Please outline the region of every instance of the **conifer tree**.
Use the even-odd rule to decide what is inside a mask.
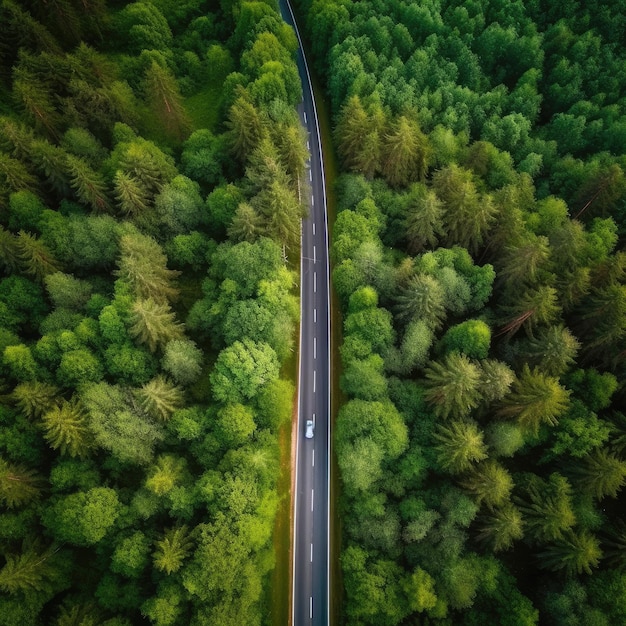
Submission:
[[[496,552],[507,550],[511,548],[515,540],[521,539],[524,533],[524,523],[520,512],[513,504],[506,503],[501,506],[478,518],[478,528],[477,541],[484,544]]]
[[[88,454],[91,442],[91,437],[84,410],[78,402],[74,401],[70,402],[63,401],[42,416],[42,422],[45,433],[44,437],[54,449],[58,449],[63,454],[67,454],[72,457],[84,457]]]
[[[60,269],[59,265],[57,261],[44,243],[31,234],[21,230],[18,234],[16,244],[19,256],[20,262],[26,273],[41,281],[48,275],[54,273]]]
[[[12,397],[20,411],[30,418],[40,418],[42,415],[56,406],[59,400],[59,390],[55,386],[39,381],[30,381],[18,384],[14,389],[12,393]]]
[[[243,202],[238,205],[228,230],[228,238],[237,242],[246,241],[252,243],[257,240],[261,233],[262,229],[261,227],[262,221],[260,216],[254,208],[248,202]]]
[[[447,425],[440,425],[433,436],[436,442],[435,449],[437,453],[439,463],[443,469],[452,473],[459,473],[470,469],[474,463],[487,459],[487,451],[482,432],[474,421],[455,421]]]
[[[442,362],[433,361],[425,370],[426,399],[431,405],[436,415],[443,418],[452,417],[458,418],[466,416],[470,410],[476,407],[480,400],[479,386],[480,382],[480,369],[464,355],[454,352],[447,355]]]
[[[166,531],[162,539],[156,541],[153,557],[155,566],[158,570],[164,572],[169,575],[179,570],[182,566],[183,562],[192,550],[193,543],[190,537],[186,525]]]
[[[42,481],[40,477],[32,470],[19,465],[11,464],[0,457],[0,501],[9,508],[13,508],[21,506],[30,502],[38,498],[41,491]]]
[[[606,449],[594,450],[582,463],[571,466],[570,471],[577,485],[583,492],[600,500],[607,496],[614,498],[626,482],[626,462],[620,459]]]
[[[508,502],[512,490],[514,485],[512,477],[506,468],[494,460],[487,460],[480,463],[465,476],[461,481],[461,486],[473,495],[478,504],[484,504],[491,510],[504,505]]]
[[[107,194],[106,186],[103,178],[101,174],[91,168],[87,162],[83,159],[70,154],[66,154],[67,170],[70,185],[80,202],[90,207],[94,212],[109,212],[111,209],[111,204]]]
[[[569,576],[583,573],[592,574],[592,568],[596,568],[602,555],[598,539],[593,535],[585,531],[577,533],[570,531],[561,539],[557,540],[538,555],[540,567],[554,571],[562,571]]]
[[[130,316],[131,325],[129,333],[141,343],[146,344],[150,352],[155,352],[158,348],[162,348],[170,341],[183,338],[183,326],[177,320],[168,303],[157,303],[151,298],[144,300],[138,300],[133,304]]]
[[[258,145],[263,135],[263,127],[261,117],[255,107],[245,98],[240,95],[230,108],[226,125],[229,130],[228,139],[232,152],[241,162],[245,162],[247,158]]]
[[[118,170],[114,177],[114,192],[118,208],[123,213],[132,217],[138,217],[146,213],[149,207],[149,199],[148,194],[140,181],[122,170]]]
[[[181,389],[169,381],[164,377],[159,375],[141,387],[136,393],[145,412],[152,417],[159,420],[164,421],[168,420],[176,409],[180,408],[183,403],[184,397]]]
[[[42,591],[47,589],[51,581],[55,576],[55,568],[53,562],[54,551],[50,548],[42,551],[38,545],[24,546],[21,554],[5,554],[6,562],[0,573],[0,590],[12,594],[23,592]]]

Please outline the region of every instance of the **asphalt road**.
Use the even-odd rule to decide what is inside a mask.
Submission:
[[[303,101],[299,108],[301,120],[308,133],[308,146],[311,156],[307,166],[304,192],[309,208],[309,215],[302,223],[301,294],[299,411],[297,432],[294,525],[292,626],[329,625],[329,551],[330,403],[330,315],[328,237],[324,175],[317,116],[308,69],[300,44],[297,61],[302,83]],[[300,39],[293,15],[286,0],[280,0],[281,11],[286,22],[293,25]],[[306,419],[311,419],[315,422],[314,436],[310,439],[304,438]]]

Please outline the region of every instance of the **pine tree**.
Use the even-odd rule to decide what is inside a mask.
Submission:
[[[382,174],[391,185],[395,187],[407,185],[412,182],[423,181],[425,177],[431,150],[427,137],[423,134],[415,118],[402,115],[390,123],[383,137],[381,166]]]
[[[546,237],[529,234],[524,241],[520,242],[516,245],[505,248],[501,267],[498,272],[498,279],[503,285],[508,286],[512,289],[519,289],[519,284],[535,284],[542,269],[546,268],[550,257],[549,241]]]
[[[41,492],[42,480],[34,471],[19,465],[11,464],[0,457],[0,501],[9,508],[15,508],[28,503],[38,498]]]
[[[607,496],[614,498],[626,482],[626,463],[604,448],[593,452],[585,458],[582,464],[578,463],[569,469],[576,484],[583,492],[600,500]]]
[[[364,149],[364,144],[369,126],[368,114],[364,108],[359,97],[355,95],[349,98],[343,106],[340,112],[335,132],[338,151],[345,165],[349,169],[354,168],[360,155]]]
[[[252,243],[257,240],[261,232],[261,218],[255,209],[249,203],[243,202],[238,205],[231,223],[228,229],[228,238],[237,242],[246,241]]]
[[[180,388],[169,381],[163,376],[159,375],[147,383],[140,389],[136,392],[142,406],[146,413],[156,419],[164,421],[168,420],[176,409],[180,408],[183,404],[184,396]]]
[[[461,486],[473,495],[479,505],[484,504],[491,510],[504,505],[508,502],[512,490],[514,485],[513,480],[509,472],[495,460],[487,460],[479,464],[466,475],[460,482]]]
[[[33,164],[40,177],[42,177],[52,189],[63,195],[68,195],[70,188],[67,164],[67,153],[61,148],[43,139],[35,139],[30,145],[29,153],[28,157]]]
[[[149,196],[146,190],[140,181],[129,174],[120,170],[115,173],[113,184],[114,186],[114,193],[119,210],[123,213],[132,217],[137,217],[145,214],[149,207]]]
[[[26,273],[41,281],[49,274],[59,271],[60,267],[56,260],[43,242],[32,235],[21,230],[18,234],[16,243],[18,251],[20,262]]]
[[[277,181],[273,181],[267,189],[254,198],[253,203],[258,212],[264,216],[264,229],[267,235],[286,249],[293,249],[299,244],[300,232],[300,220],[303,215],[302,208],[291,190]]]
[[[503,399],[507,394],[516,376],[506,363],[491,359],[484,359],[480,361],[481,374],[480,385],[480,395],[483,402],[487,404]]]
[[[144,88],[147,98],[161,123],[168,135],[181,142],[188,136],[191,124],[185,110],[182,99],[175,76],[171,73],[167,67],[163,67],[153,60],[146,72],[144,83]]]
[[[156,464],[152,467],[146,480],[146,488],[158,496],[162,496],[168,494],[173,488],[179,484],[184,476],[186,467],[185,459],[171,455],[161,455],[157,460]]]
[[[445,470],[453,474],[463,472],[471,468],[473,464],[487,458],[487,451],[482,432],[474,421],[455,421],[447,425],[440,425],[432,437],[437,443],[434,448],[437,452],[439,465]]]
[[[164,304],[178,296],[178,289],[173,285],[180,272],[167,269],[167,259],[160,245],[153,238],[137,233],[135,234],[122,236],[120,240],[120,258],[118,262],[118,269],[113,273],[129,285],[139,299],[152,299],[155,303]]]
[[[434,277],[424,274],[417,274],[410,279],[407,286],[396,299],[396,308],[397,318],[404,323],[408,323],[414,320],[422,319],[433,330],[439,329],[445,317],[444,291],[439,282]]]
[[[28,547],[24,546],[22,552],[16,555],[12,554],[5,555],[6,563],[0,571],[0,590],[12,594],[23,592],[42,591],[48,588],[51,580],[55,575],[55,568],[53,562],[54,551],[50,549],[42,551],[36,544]]]
[[[22,110],[27,121],[33,125],[36,129],[43,132],[52,139],[58,139],[61,126],[61,117],[53,103],[52,93],[49,87],[30,71],[21,67],[13,70],[13,80],[12,91],[15,101]]]
[[[521,539],[524,533],[524,524],[521,513],[516,507],[509,503],[506,503],[501,506],[486,514],[478,518],[477,525],[478,532],[476,537],[477,541],[487,546],[495,552],[498,552],[510,549],[515,541]]]
[[[91,443],[91,437],[85,413],[83,407],[76,401],[68,402],[63,400],[60,405],[56,406],[42,416],[42,421],[44,432],[44,437],[54,449],[58,449],[63,454],[67,454],[72,457],[87,457]]]
[[[31,419],[35,418],[39,418],[45,413],[57,405],[59,401],[59,390],[55,386],[38,381],[31,381],[18,384],[14,389],[12,393],[12,398],[21,412]]]
[[[572,500],[572,487],[565,477],[557,473],[552,473],[546,481],[535,475],[529,476],[523,487],[524,496],[514,498],[522,513],[528,537],[538,543],[544,543],[561,539],[575,525],[576,521]]]
[[[163,348],[169,341],[182,338],[183,334],[183,325],[176,321],[175,313],[171,311],[169,304],[156,302],[151,298],[138,300],[133,304],[130,316],[131,325],[129,333],[141,343],[146,344],[150,351],[154,352],[159,348]]]
[[[524,290],[521,295],[512,295],[513,302],[509,305],[503,306],[502,311],[505,324],[500,331],[500,335],[512,336],[523,326],[528,336],[532,337],[536,324],[550,324],[560,315],[560,309],[556,290],[552,287],[547,285],[541,285],[537,287],[530,287]]]
[[[465,356],[458,353],[452,352],[446,356],[443,362],[433,362],[425,369],[426,387],[425,398],[431,405],[436,415],[443,418],[452,417],[458,418],[466,415],[477,406],[480,400],[480,369]]]
[[[304,175],[306,163],[310,156],[306,146],[306,133],[300,124],[290,124],[292,125],[281,126],[276,134],[276,143],[281,161],[286,169],[289,178],[292,182],[292,187],[298,198],[301,198],[301,191],[302,179]]]
[[[173,528],[165,532],[164,537],[156,542],[156,548],[153,554],[154,563],[156,568],[160,571],[164,572],[168,575],[177,571],[180,569],[185,559],[191,551],[193,543],[190,537],[186,526]]]
[[[20,265],[20,250],[17,238],[11,233],[0,226],[0,262],[8,274],[14,273]]]
[[[568,577],[583,573],[592,574],[592,568],[596,568],[602,555],[599,543],[596,537],[585,531],[578,533],[570,531],[563,537],[548,547],[538,555],[540,567],[554,571],[563,571]]]
[[[513,384],[513,391],[503,400],[503,405],[498,412],[501,417],[515,418],[523,429],[537,436],[540,426],[544,423],[554,426],[558,423],[558,418],[568,409],[570,392],[561,386],[556,378],[550,377],[535,369],[531,371],[525,363],[522,372],[518,379]]]
[[[226,125],[229,131],[228,135],[228,139],[232,152],[241,162],[245,162],[248,157],[259,143],[263,135],[263,126],[259,113],[253,105],[243,97],[239,97],[230,108]]]
[[[580,346],[579,342],[569,330],[562,325],[550,326],[539,331],[537,337],[530,339],[528,345],[524,350],[524,354],[531,362],[536,364],[539,370],[551,376],[559,377],[565,373],[569,367],[573,365]]]
[[[67,169],[70,185],[80,202],[90,207],[94,212],[109,212],[111,209],[111,204],[107,194],[105,182],[101,174],[90,167],[85,160],[70,154],[66,154]]]
[[[427,190],[421,185],[414,185],[410,190],[408,204],[404,223],[405,229],[405,234],[408,244],[408,253],[416,254],[427,248],[435,248],[444,231],[443,226],[443,204],[432,190]]]
[[[4,191],[9,192],[24,190],[35,192],[37,191],[37,179],[32,175],[21,161],[14,158],[5,153],[0,151],[0,184]]]

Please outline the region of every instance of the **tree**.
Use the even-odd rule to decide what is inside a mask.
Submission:
[[[463,354],[472,359],[486,359],[488,354],[491,342],[491,332],[489,326],[481,320],[469,320],[451,327],[447,330],[441,341],[442,348],[447,352],[451,352],[455,351]]]
[[[427,137],[423,134],[416,119],[402,115],[390,122],[387,132],[383,135],[381,166],[382,174],[393,187],[406,186],[412,182],[423,181],[425,177],[431,150]]]
[[[4,350],[2,362],[8,369],[12,377],[20,381],[34,381],[37,377],[37,365],[29,347],[23,344],[7,346]]]
[[[185,459],[168,454],[158,456],[155,464],[149,469],[145,484],[147,489],[158,496],[164,496],[169,494],[186,478],[186,464]]]
[[[81,311],[87,303],[92,294],[93,288],[89,282],[75,278],[73,275],[56,272],[46,276],[44,281],[49,297],[56,308],[61,308],[76,311]]]
[[[12,392],[12,398],[21,412],[31,419],[38,418],[59,403],[59,392],[58,388],[52,385],[38,381],[29,381],[17,385]]]
[[[143,532],[137,531],[120,541],[116,546],[111,559],[111,570],[130,578],[136,578],[140,577],[148,563],[150,548],[150,541]]]
[[[479,517],[478,522],[478,532],[476,537],[477,541],[486,545],[495,552],[511,549],[514,541],[521,539],[523,535],[524,523],[521,513],[516,507],[509,503],[506,503],[499,507],[484,516]]]
[[[552,473],[546,481],[535,475],[527,476],[523,485],[524,495],[515,498],[523,517],[527,534],[530,539],[538,543],[544,543],[563,538],[576,523],[576,518],[573,508],[573,492],[570,484],[565,477],[557,473]]]
[[[366,400],[379,400],[384,398],[387,394],[387,381],[383,374],[383,360],[378,354],[373,354],[365,359],[361,360],[356,359],[345,365],[345,368],[341,378],[340,385],[343,392],[352,397],[357,397]]]
[[[178,571],[182,566],[183,562],[190,552],[193,546],[193,543],[190,537],[186,526],[171,528],[163,534],[162,538],[155,542],[155,549],[153,553],[153,559],[155,567],[160,571],[164,572],[168,575]]]
[[[181,141],[186,138],[190,130],[190,122],[185,110],[176,79],[169,70],[153,60],[151,64],[146,71],[143,88],[149,102],[152,108],[168,135],[177,141]]]
[[[63,386],[70,387],[76,387],[83,383],[92,382],[97,382],[103,378],[103,369],[102,364],[96,355],[90,350],[86,348],[79,348],[63,353],[56,374],[57,382]]]
[[[114,176],[113,183],[114,194],[119,210],[124,214],[133,218],[137,218],[145,215],[150,206],[148,193],[139,179],[135,178],[130,174],[118,169]]]
[[[130,335],[134,337],[142,344],[146,344],[149,350],[154,353],[158,348],[162,348],[172,341],[182,339],[183,335],[183,326],[175,318],[175,313],[171,311],[169,304],[156,302],[151,298],[138,300],[133,304],[130,317],[131,325],[129,331]]]
[[[569,576],[583,573],[592,574],[592,568],[597,567],[602,554],[597,538],[586,531],[575,533],[570,531],[563,538],[556,541],[539,554],[539,563],[540,567],[554,571],[562,571]]]
[[[513,384],[513,390],[503,401],[503,405],[498,411],[499,416],[511,418],[515,418],[523,429],[536,436],[542,423],[554,426],[558,423],[558,418],[568,409],[570,391],[565,389],[559,384],[558,379],[546,375],[535,369],[531,371],[527,364],[524,365],[521,375]]]
[[[487,450],[482,432],[474,421],[455,421],[447,425],[439,425],[432,438],[436,441],[435,449],[437,453],[439,465],[445,470],[454,474],[463,472],[470,469],[474,463],[487,459]]]
[[[484,504],[491,510],[506,504],[509,500],[512,489],[514,485],[513,480],[509,472],[495,460],[487,460],[479,464],[467,474],[467,476],[461,481],[461,485],[470,493],[474,496],[478,504]]]
[[[516,295],[513,304],[502,307],[503,312],[508,320],[498,334],[505,334],[510,337],[514,334],[523,326],[531,338],[536,324],[548,324],[554,321],[560,313],[560,308],[558,304],[557,292],[554,288],[546,285],[542,285],[535,288],[528,288],[523,291],[521,296]]]
[[[249,441],[257,427],[255,421],[253,411],[248,407],[241,404],[229,404],[218,411],[218,429],[227,446],[234,448],[242,445]]]
[[[437,604],[438,599],[435,590],[435,580],[425,571],[418,566],[410,575],[406,577],[402,583],[403,590],[408,600],[410,610],[419,613],[433,609]]]
[[[551,376],[561,376],[574,364],[580,345],[575,336],[564,326],[558,325],[541,329],[536,337],[531,338],[524,352],[532,364],[536,364],[539,370]]]
[[[540,275],[546,271],[550,256],[549,242],[547,237],[527,234],[525,240],[516,245],[505,248],[501,269],[498,273],[498,279],[503,285],[536,284]]]
[[[424,274],[417,274],[411,278],[408,285],[397,298],[396,310],[398,318],[406,323],[420,318],[434,330],[438,329],[445,318],[444,293],[442,287],[434,277]]]
[[[107,487],[95,487],[87,491],[81,491],[56,499],[43,514],[43,523],[59,540],[80,546],[91,546],[101,541],[112,527],[122,511],[122,507],[116,491]]]
[[[70,185],[79,201],[88,206],[95,212],[109,212],[111,209],[111,204],[106,190],[106,186],[103,177],[99,172],[92,169],[84,159],[68,154],[66,155],[67,171]]]
[[[426,400],[431,404],[436,415],[443,418],[452,417],[463,417],[479,404],[480,396],[479,388],[480,380],[480,369],[465,356],[454,352],[447,355],[442,362],[433,361],[425,370]]]
[[[0,501],[9,508],[14,508],[19,507],[39,498],[43,484],[43,480],[37,475],[35,471],[22,466],[9,463],[0,457]]]
[[[615,498],[618,492],[626,482],[626,463],[605,449],[599,449],[589,454],[582,464],[573,465],[570,470],[578,487],[584,492],[600,500],[607,496]]]
[[[184,397],[181,390],[162,376],[158,375],[135,392],[146,414],[158,420],[166,421],[170,418],[174,411],[182,406]]]
[[[117,387],[103,382],[87,385],[80,389],[80,398],[87,411],[88,424],[97,445],[107,450],[122,462],[132,463],[142,465],[151,461],[154,445],[164,437],[160,427],[143,412],[129,392]]]
[[[228,229],[228,238],[236,242],[246,241],[251,243],[258,239],[262,231],[262,222],[261,217],[257,211],[247,202],[241,202],[238,206],[232,219],[232,221]]]
[[[260,392],[263,387],[278,378],[279,366],[275,351],[268,345],[245,338],[241,341],[237,341],[220,352],[214,368],[209,377],[212,387],[213,396],[217,401],[225,403],[241,403],[251,400]]]
[[[118,263],[118,269],[114,272],[121,280],[129,285],[137,297],[143,299],[149,299],[158,304],[164,304],[178,295],[178,289],[173,285],[174,279],[181,273],[176,271],[167,269],[167,259],[160,245],[153,238],[137,233],[122,236],[120,240],[120,257]]]
[[[47,247],[42,241],[29,233],[20,230],[17,237],[16,244],[17,252],[20,262],[26,273],[41,281],[49,274],[53,273],[59,270],[59,264]]]
[[[485,195],[481,197],[477,190],[470,171],[459,167],[454,163],[436,172],[433,177],[433,190],[443,203],[444,211],[444,222],[448,245],[458,244],[475,252],[482,243],[483,238],[495,217],[496,211],[490,196]]]
[[[215,185],[223,181],[223,173],[222,169],[225,153],[222,137],[215,137],[209,129],[203,128],[194,131],[184,144],[183,151],[181,155],[181,171],[186,176],[202,184]],[[220,48],[217,45],[211,48]]]
[[[54,449],[59,449],[62,454],[67,454],[72,457],[85,457],[89,451],[91,439],[83,407],[75,401],[71,402],[64,401],[42,416],[42,422],[45,433],[44,437]]]
[[[54,561],[54,556],[57,551],[50,548],[43,550],[36,544],[24,546],[20,554],[5,554],[6,562],[0,573],[0,589],[6,593],[13,594],[47,590],[58,575]]]
[[[432,190],[428,190],[422,185],[415,184],[409,190],[406,214],[404,221],[404,235],[408,243],[408,253],[415,254],[426,248],[435,248],[440,238],[444,233],[443,224],[443,204]]]
[[[21,108],[27,120],[38,130],[51,138],[58,138],[62,119],[53,103],[53,98],[50,88],[37,76],[28,69],[17,66],[13,72],[13,78],[12,93],[17,105]]]
[[[261,117],[253,104],[243,97],[238,97],[230,108],[226,125],[228,129],[228,141],[234,155],[243,163],[258,144],[263,136],[263,127]]]
[[[188,385],[196,381],[199,377],[202,371],[202,352],[193,341],[184,339],[179,339],[168,342],[165,346],[162,362],[163,369],[170,373],[177,382],[182,385]]]
[[[306,147],[306,132],[299,123],[284,125],[277,130],[276,144],[281,161],[284,165],[287,174],[292,183],[293,189],[299,199],[301,195],[301,189],[302,179],[304,175],[306,162],[309,158],[309,153]]]

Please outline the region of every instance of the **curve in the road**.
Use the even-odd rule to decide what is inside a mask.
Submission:
[[[296,430],[296,460],[294,498],[294,507],[292,603],[292,626],[328,626],[330,619],[330,453],[331,442],[330,419],[330,274],[328,251],[328,226],[324,169],[321,139],[311,77],[293,12],[287,0],[280,0],[281,11],[286,22],[293,26],[299,43],[297,62],[302,83],[303,101],[299,108],[302,120],[309,135],[307,146],[310,152],[308,181],[311,191],[309,206],[309,217],[302,221],[301,246],[301,312],[299,358],[298,411],[298,426]],[[313,439],[304,438],[306,419],[315,420],[315,433]]]

